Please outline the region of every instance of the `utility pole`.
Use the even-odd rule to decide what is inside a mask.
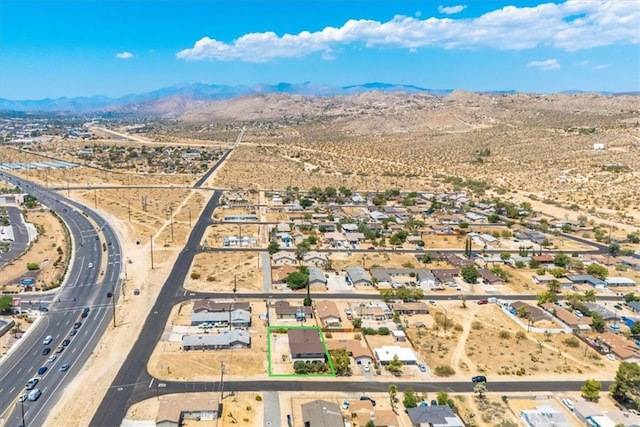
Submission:
[[[191,215],[191,211],[189,207],[188,209],[189,225],[190,229],[192,225]]]
[[[221,361],[221,374],[220,385],[221,389],[220,392],[220,402],[221,404],[224,396],[224,380],[225,362],[223,361]]]
[[[21,401],[21,407],[22,425],[24,427],[26,427],[25,419],[24,408],[24,401]]]
[[[169,206],[170,212],[170,226],[171,238],[171,242],[175,241],[174,240],[173,225],[172,205],[172,202]]]
[[[237,287],[237,275],[234,274],[234,285],[233,289],[234,301],[236,301],[237,295],[236,297]]]
[[[153,254],[153,237],[151,234],[150,239],[150,244],[151,262],[151,266],[152,270],[154,269]]]

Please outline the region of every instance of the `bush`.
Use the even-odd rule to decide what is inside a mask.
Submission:
[[[196,280],[200,279],[201,276],[200,273],[194,272],[192,272],[190,276],[191,279]]]
[[[501,330],[498,335],[500,339],[508,339],[512,336],[511,335],[508,331],[504,330]]]
[[[446,365],[437,365],[434,371],[436,375],[442,377],[446,377],[451,376],[455,374],[455,370],[450,366]]]
[[[563,343],[569,347],[574,348],[578,348],[580,345],[580,340],[574,336],[570,336],[563,341]]]
[[[39,268],[39,264],[37,263],[27,263],[27,270],[31,271],[38,270]]]
[[[261,402],[263,399],[261,395],[256,395],[255,398],[256,401]]]

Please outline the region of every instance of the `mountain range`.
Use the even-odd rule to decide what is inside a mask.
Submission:
[[[391,93],[426,94],[434,96],[445,96],[450,94],[455,90],[451,89],[433,90],[412,85],[394,84],[377,82],[337,87],[307,82],[299,84],[283,83],[273,85],[265,84],[251,86],[243,85],[232,86],[211,84],[193,83],[177,85],[139,94],[131,94],[116,98],[103,96],[81,97],[62,97],[54,99],[24,100],[12,100],[0,98],[0,111],[60,112],[81,113],[108,111],[139,111],[141,105],[147,114],[153,111],[153,104],[171,98],[178,98],[195,101],[215,101],[226,100],[244,96],[272,94],[286,94],[313,97],[326,97],[355,95],[368,92],[384,92]],[[486,91],[480,93],[487,94],[508,94],[517,92],[513,91]],[[582,91],[565,91],[564,94],[576,94]],[[600,93],[606,95],[622,95],[624,94]],[[624,95],[639,95],[629,92]]]

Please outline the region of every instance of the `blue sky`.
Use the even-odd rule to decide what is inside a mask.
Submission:
[[[243,85],[308,82],[338,86],[375,82],[410,84],[432,89],[511,90],[546,93],[567,90],[608,91],[640,91],[640,0],[509,1],[471,0],[372,0],[299,0],[275,1],[241,0],[157,1],[91,0],[58,1],[0,0],[0,98],[29,99],[102,95],[114,97],[185,83]]]

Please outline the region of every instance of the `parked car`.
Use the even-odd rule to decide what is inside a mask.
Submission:
[[[562,401],[565,406],[570,410],[573,411],[574,407],[574,404],[572,400],[568,398],[563,398]]]
[[[488,299],[481,299],[477,301],[477,304],[480,305],[488,304]]]
[[[347,410],[349,407],[349,402],[348,400],[344,400],[342,403],[342,409]]]
[[[427,370],[426,366],[423,364],[419,364],[418,366],[420,371],[422,372],[426,372]]]
[[[437,304],[435,300],[430,300],[429,303],[430,304],[433,306],[436,306]]]
[[[366,372],[370,372],[370,365],[368,364],[364,364],[363,367],[363,371]]]

